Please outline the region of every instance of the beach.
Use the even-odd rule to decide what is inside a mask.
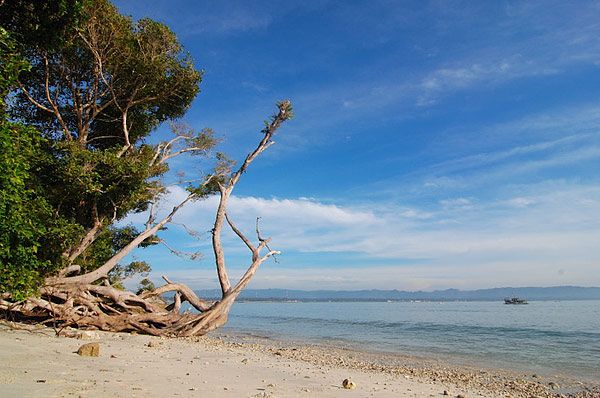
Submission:
[[[575,381],[549,380],[540,376],[519,374],[506,371],[449,366],[412,357],[390,356],[343,348],[318,345],[301,345],[277,340],[227,335],[220,333],[196,338],[180,339],[162,338],[132,334],[62,330],[71,337],[57,337],[53,329],[3,323],[0,327],[0,395],[4,397],[163,397],[171,396],[192,397],[439,397],[443,396],[484,397],[600,397],[599,387]],[[99,342],[100,352],[98,357],[79,356],[76,352],[81,345],[90,342]],[[345,378],[355,383],[355,389],[346,389],[341,386]]]

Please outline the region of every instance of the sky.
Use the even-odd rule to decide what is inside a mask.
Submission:
[[[210,126],[222,140],[220,149],[239,161],[258,143],[263,121],[274,112],[276,100],[291,99],[296,116],[275,135],[276,144],[254,162],[236,188],[229,208],[233,220],[250,235],[259,216],[263,235],[272,237],[272,248],[283,251],[276,261],[264,262],[249,288],[430,290],[450,288],[469,289],[508,286],[543,286],[566,285],[600,286],[600,2],[590,1],[276,1],[118,0],[118,10],[136,19],[148,17],[168,24],[204,74],[200,92],[183,121],[198,129]],[[175,257],[163,246],[136,251],[130,258],[148,260],[153,267],[152,279],[158,281],[163,274],[196,288],[218,288],[210,241],[216,198],[186,206],[163,236],[174,249],[204,253],[197,262]],[[229,233],[225,235],[227,263],[234,280],[250,263],[249,251]],[[171,167],[193,177],[202,169],[191,159],[177,159]],[[160,208],[167,210],[186,194],[181,187],[172,185]],[[145,216],[136,213],[123,222],[141,223]],[[157,141],[168,134],[163,126],[154,134]],[[185,228],[199,232],[190,237]]]

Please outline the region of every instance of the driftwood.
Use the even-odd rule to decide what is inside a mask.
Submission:
[[[257,241],[256,245],[237,228],[227,214],[228,201],[237,182],[254,159],[274,143],[272,137],[281,124],[291,117],[291,105],[288,100],[278,103],[278,112],[263,131],[264,135],[255,150],[248,155],[237,171],[217,185],[220,199],[212,232],[212,240],[217,272],[221,288],[222,297],[218,301],[210,302],[199,297],[186,285],[175,283],[163,276],[165,284],[153,290],[137,294],[112,287],[108,282],[108,273],[117,266],[118,262],[145,239],[155,234],[165,225],[170,222],[178,210],[188,202],[198,197],[192,192],[162,220],[155,222],[152,210],[144,231],[106,263],[96,270],[80,275],[78,266],[71,264],[58,272],[57,276],[47,278],[38,295],[19,302],[14,302],[9,294],[0,294],[0,309],[5,317],[22,321],[30,321],[50,325],[60,329],[70,326],[78,328],[123,332],[135,331],[143,334],[175,336],[195,336],[204,334],[226,323],[231,306],[265,260],[279,252],[268,247],[270,239],[263,239],[257,227]],[[225,222],[252,253],[249,267],[237,283],[232,286],[227,272],[221,240],[222,227]],[[64,254],[70,259],[76,259],[79,249]],[[182,305],[187,302],[194,311],[182,311]],[[165,294],[170,297],[171,303],[166,303]]]

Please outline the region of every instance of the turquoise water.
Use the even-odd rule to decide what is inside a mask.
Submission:
[[[563,375],[596,381],[600,381],[600,301],[541,301],[519,306],[496,302],[258,302],[235,303],[225,330],[243,331],[276,338],[317,343],[341,343],[364,349],[436,358],[466,364],[485,365],[543,374]]]

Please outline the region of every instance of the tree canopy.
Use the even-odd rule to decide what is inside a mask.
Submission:
[[[42,245],[36,237],[38,256],[54,263],[53,267],[32,267],[40,272],[35,279],[23,275],[31,287],[57,268],[76,260],[83,270],[97,267],[123,245],[113,244],[112,249],[107,249],[108,235],[124,233],[110,225],[132,211],[142,211],[165,190],[159,179],[168,169],[166,158],[176,144],[185,143],[185,152],[207,155],[216,142],[209,130],[176,135],[177,140],[154,146],[142,142],[159,124],[183,115],[198,92],[202,73],[194,68],[190,55],[184,52],[175,35],[163,24],[147,19],[136,22],[120,14],[110,2],[104,0],[41,2],[21,0],[2,3],[0,10],[2,27],[2,99],[10,95],[10,104],[2,122],[13,121],[11,129],[4,129],[3,142],[7,147],[3,154],[3,167],[20,174],[20,182],[30,184],[28,193],[44,199],[44,206],[27,201],[32,209],[21,211],[29,220],[39,220],[39,214],[44,208],[65,230],[54,240],[44,232],[47,241]],[[12,196],[22,205],[27,195],[14,192]],[[13,190],[26,189],[13,185],[2,189],[6,195]],[[13,213],[17,205],[7,205]],[[21,161],[20,168],[10,164]]]
[[[263,262],[277,253],[258,232],[256,245],[238,228],[227,214],[228,200],[241,176],[261,153],[273,145],[273,134],[293,115],[290,101],[278,101],[276,113],[265,123],[260,141],[237,168],[227,156],[214,150],[218,142],[211,129],[194,130],[179,121],[199,92],[202,75],[169,27],[148,18],[137,21],[122,15],[108,0],[60,0],[52,2],[16,0],[0,3],[0,245],[0,309],[6,314],[56,325],[184,336],[203,334],[225,323],[232,304]],[[124,262],[131,250],[164,242],[158,235],[185,204],[217,194],[219,199],[211,235],[216,269],[223,298],[215,303],[200,298],[188,287],[165,278],[166,284],[156,287],[150,279],[142,279],[138,293],[125,291],[123,281],[134,275],[148,276],[150,265],[142,261]],[[184,184],[188,195],[164,217],[157,219],[156,204],[167,190],[163,179],[169,170],[169,160],[178,156],[197,156],[211,163],[210,171]],[[229,226],[251,253],[251,261],[245,274],[233,284],[229,279],[221,239],[223,226]],[[167,121],[171,124],[171,137],[154,145],[147,139],[156,128]],[[117,224],[132,212],[146,212],[149,216],[142,228]],[[182,311],[182,301],[187,301],[198,313]],[[172,303],[166,304],[164,294],[171,293]]]

